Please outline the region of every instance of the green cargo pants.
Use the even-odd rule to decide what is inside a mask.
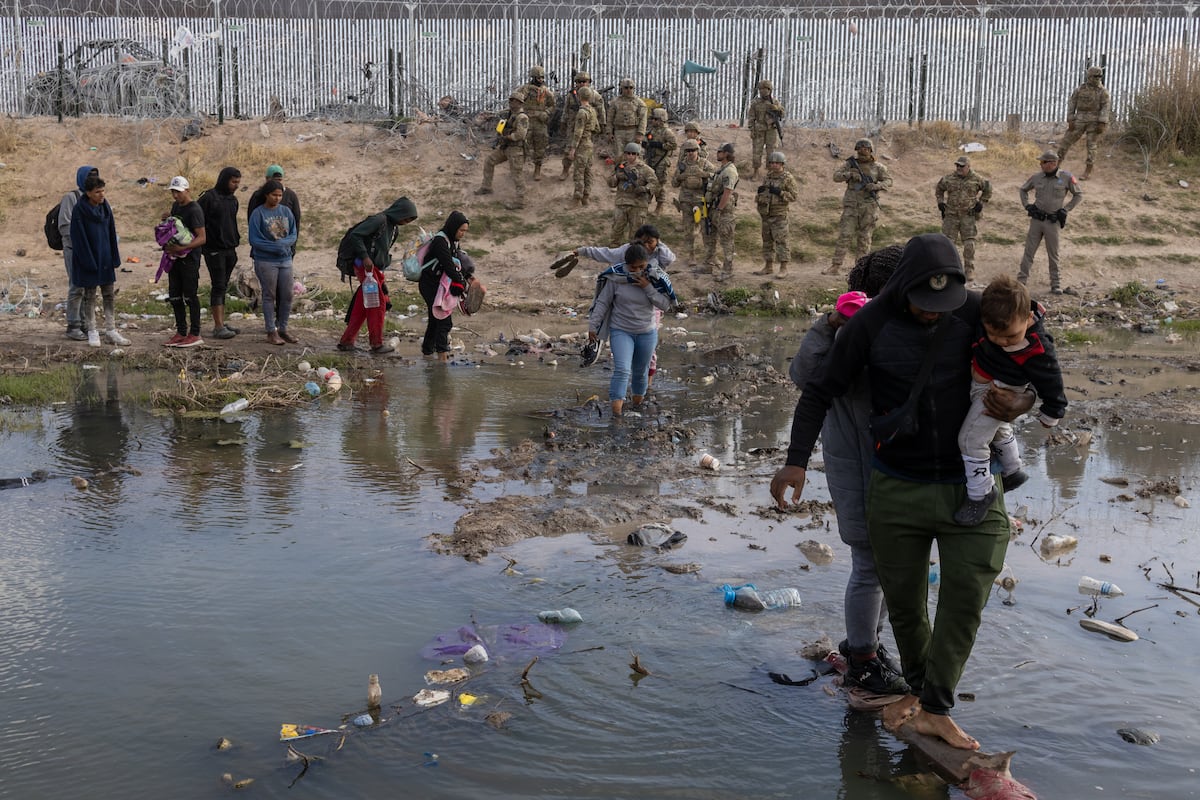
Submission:
[[[954,692],[974,643],[983,608],[991,592],[993,580],[1002,569],[1010,533],[1001,487],[997,486],[997,498],[979,527],[965,527],[954,524],[953,515],[966,497],[965,484],[925,484],[892,477],[873,470],[867,498],[868,532],[906,679],[920,698],[923,709],[931,713],[948,714],[954,703]],[[928,569],[932,542],[937,540],[940,563],[940,589],[932,628],[928,613]]]

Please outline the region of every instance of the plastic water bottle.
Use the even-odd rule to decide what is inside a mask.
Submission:
[[[313,397],[319,396],[321,392],[321,388],[320,385],[313,381],[307,381],[304,387],[307,392]]]
[[[220,412],[221,415],[225,415],[237,413],[246,409],[250,402],[245,398],[240,398],[223,407]]]
[[[365,308],[377,308],[380,304],[380,298],[379,285],[373,274],[373,270],[368,270],[362,283],[362,294],[363,304]]]
[[[931,562],[928,572],[928,581],[931,586],[935,586],[939,584],[940,578],[940,562]]]
[[[1078,592],[1085,595],[1111,597],[1116,597],[1123,596],[1124,592],[1116,585],[1106,581],[1102,581],[1088,576],[1085,576],[1080,579],[1078,586]]]
[[[726,605],[749,610],[761,610],[794,607],[800,606],[802,601],[798,590],[794,588],[788,588],[759,591],[754,584],[746,584],[735,588],[725,583],[721,588],[724,593]]]

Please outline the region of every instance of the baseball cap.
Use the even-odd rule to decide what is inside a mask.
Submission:
[[[958,253],[951,241],[944,235],[939,233],[914,236],[905,246],[896,274],[904,274],[913,269],[918,277],[905,285],[905,293],[909,302],[923,311],[935,313],[951,312],[961,307],[967,298],[966,280]]]
[[[1050,161],[1057,162],[1060,160],[1058,154],[1053,151],[1046,151],[1041,154],[1039,158],[1039,162],[1045,162]]]
[[[847,319],[851,317],[868,302],[870,298],[863,291],[850,291],[839,296],[836,302],[836,308],[837,312]]]
[[[718,148],[718,152],[723,152],[731,154],[734,154],[734,147],[732,143],[724,143]]]
[[[266,170],[266,178],[280,178],[284,177],[284,170],[280,165],[272,164]]]
[[[173,191],[185,191],[190,188],[190,184],[188,180],[182,176],[174,176],[171,180],[167,188]]]
[[[970,159],[966,156],[961,156],[955,161],[955,165],[960,166],[970,166]]]

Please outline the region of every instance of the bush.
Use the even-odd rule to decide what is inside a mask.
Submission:
[[[1129,110],[1128,133],[1149,155],[1165,154],[1172,157],[1200,153],[1200,59],[1184,50],[1175,50],[1134,98]]]

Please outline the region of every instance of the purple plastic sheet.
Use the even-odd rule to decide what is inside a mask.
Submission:
[[[420,650],[421,658],[436,660],[461,655],[477,644],[482,644],[492,658],[527,653],[547,653],[561,648],[566,639],[566,633],[559,627],[547,625],[538,622],[486,626],[464,625],[453,631],[437,635]]]

